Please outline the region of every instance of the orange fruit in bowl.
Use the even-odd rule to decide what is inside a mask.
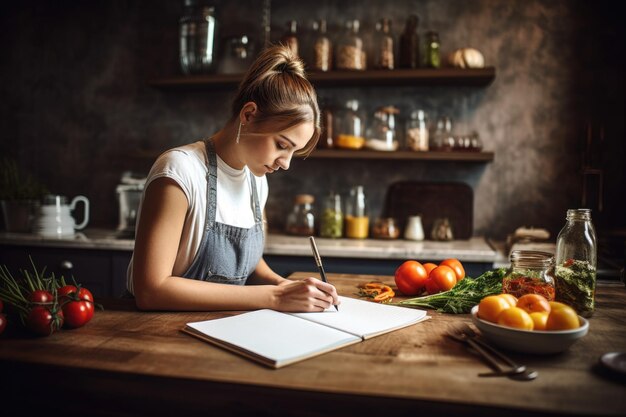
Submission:
[[[534,325],[533,329],[536,330],[546,330],[546,326],[549,313],[550,312],[533,312],[529,314],[531,318],[533,321]]]
[[[497,295],[492,295],[483,298],[480,302],[478,308],[478,317],[484,320],[492,322],[497,323],[499,315],[505,310],[512,308],[509,303],[506,299]]]
[[[533,330],[534,326],[534,321],[526,311],[518,307],[511,307],[503,311],[502,311],[498,317],[497,324],[518,329],[527,330]]]
[[[505,293],[501,293],[503,294],[498,294],[498,296],[503,298],[509,303],[510,307],[516,307],[518,299],[514,296],[511,294]]]
[[[546,330],[570,330],[579,328],[581,324],[576,311],[572,308],[564,304],[561,306],[553,307],[548,316],[546,324]]]
[[[563,303],[554,301],[549,301],[549,304],[551,308],[551,310],[553,310],[565,307],[569,307],[569,306]]]
[[[541,312],[551,312],[551,307],[549,301],[541,295],[535,294],[525,294],[519,298],[516,306],[524,310],[528,313]]]

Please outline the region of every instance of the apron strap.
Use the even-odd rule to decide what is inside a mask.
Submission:
[[[217,160],[213,142],[209,139],[204,139],[208,163],[207,166],[207,196],[205,229],[209,229],[213,227],[216,217],[217,195]]]

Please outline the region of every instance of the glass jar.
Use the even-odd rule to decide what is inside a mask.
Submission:
[[[421,110],[416,110],[411,113],[411,117],[407,124],[406,135],[407,145],[411,150],[418,151],[428,151],[429,147],[429,132],[427,122],[427,115],[425,111]]]
[[[294,54],[298,55],[299,50],[298,49],[299,47],[297,33],[297,21],[293,20],[287,21],[287,27],[285,32],[283,36],[281,37],[280,42],[284,45],[291,49]]]
[[[287,225],[286,230],[288,234],[302,236],[310,236],[314,235],[315,229],[315,218],[313,210],[314,196],[309,194],[297,194],[294,199],[294,204],[292,212],[287,216]]]
[[[453,150],[456,142],[455,138],[452,133],[452,122],[450,118],[446,116],[444,116],[437,121],[437,126],[431,141],[430,142],[430,149],[438,151],[449,151]]]
[[[336,62],[337,69],[348,70],[366,70],[366,55],[364,49],[363,41],[359,34],[359,30],[360,24],[359,20],[351,20],[346,23],[345,31],[338,44]]]
[[[377,31],[375,39],[375,46],[374,50],[375,54],[374,59],[376,69],[387,69],[391,70],[394,69],[394,41],[391,32],[391,20],[387,18],[383,18],[377,23],[376,27]]]
[[[360,149],[364,146],[365,140],[365,119],[359,109],[359,100],[350,100],[346,102],[344,109],[340,113],[337,121],[336,138],[334,145],[339,148],[350,149]]]
[[[230,37],[226,39],[225,44],[226,47],[223,55],[218,67],[218,72],[225,74],[242,74],[248,69],[252,62],[254,57],[252,45],[247,35]]]
[[[179,53],[181,69],[184,75],[212,72],[215,69],[217,54],[216,48],[217,42],[216,30],[217,24],[215,16],[215,8],[203,5],[197,0],[185,0],[184,13],[179,22]]]
[[[334,129],[334,114],[332,105],[324,99],[320,99],[320,110],[321,130],[320,137],[317,144],[317,148],[334,148],[334,139],[333,135]]]
[[[597,251],[595,230],[591,220],[591,209],[568,209],[565,225],[558,235],[556,251],[556,300],[571,306],[583,317],[589,317],[593,314],[595,306],[596,273],[597,265]]]
[[[312,70],[321,71],[325,72],[331,70],[332,66],[332,44],[330,39],[327,35],[327,24],[325,19],[321,19],[319,22],[315,22],[313,27],[317,34],[313,46],[313,61]]]
[[[331,192],[324,201],[322,209],[320,224],[320,236],[327,238],[341,238],[343,235],[343,214],[341,204],[341,197],[339,193]]]
[[[400,230],[398,222],[395,218],[377,218],[372,229],[372,237],[378,239],[397,239],[400,235]]]
[[[440,57],[440,42],[439,37],[437,32],[433,31],[426,32],[425,41],[423,59],[423,66],[427,68],[440,68],[441,64]]]
[[[404,31],[400,37],[400,49],[399,64],[400,68],[408,68],[413,69],[419,67],[419,54],[420,50],[419,41],[419,36],[417,32],[419,20],[418,15],[411,15],[407,20]]]
[[[344,218],[345,222],[345,236],[349,238],[364,239],[368,237],[369,231],[369,218],[367,214],[366,198],[363,186],[359,185],[351,188],[348,199],[346,203],[346,213]]]
[[[369,149],[383,151],[393,151],[397,150],[398,146],[396,127],[396,119],[400,110],[393,106],[386,106],[377,109],[372,118],[372,122],[367,132],[367,137],[364,146]]]
[[[549,301],[555,301],[554,259],[553,255],[546,252],[522,250],[513,250],[510,256],[511,265],[503,277],[502,286],[502,292],[510,294],[518,298],[526,294],[538,294],[543,296]]]

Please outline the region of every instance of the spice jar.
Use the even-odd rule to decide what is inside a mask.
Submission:
[[[339,193],[331,192],[324,201],[322,209],[320,224],[320,236],[328,238],[341,238],[343,234],[343,214],[341,206],[341,197]]]
[[[365,142],[365,147],[369,149],[383,151],[393,151],[397,150],[398,146],[396,127],[396,118],[400,110],[393,106],[386,106],[377,109],[373,116],[371,125],[367,133],[367,138]]]
[[[346,23],[345,31],[338,44],[337,49],[336,65],[338,69],[349,70],[366,70],[366,56],[363,45],[363,41],[359,34],[359,30],[360,24],[359,20],[351,20]]]
[[[440,43],[438,33],[434,31],[430,31],[426,33],[425,40],[424,52],[423,57],[423,66],[429,68],[440,68],[441,64],[440,57]]]
[[[411,117],[407,124],[406,134],[407,146],[414,151],[428,151],[429,147],[429,133],[427,123],[427,114],[422,110],[416,110],[411,113]]]
[[[216,31],[217,23],[215,15],[215,8],[211,6],[205,6],[194,0],[185,0],[185,11],[179,22],[179,27],[180,63],[182,72],[186,75],[211,72],[215,69],[217,53],[216,48],[216,38],[217,40]]]
[[[568,209],[565,225],[558,235],[556,251],[556,270],[555,274],[556,288],[556,300],[572,306],[582,317],[589,317],[593,314],[595,306],[595,299],[597,256],[596,237],[594,227],[591,220],[591,209]]]
[[[367,215],[366,199],[363,186],[359,185],[351,188],[349,196],[346,205],[345,226],[346,230],[344,235],[349,238],[363,239],[368,237],[369,229],[369,219]]]
[[[394,69],[394,41],[391,32],[391,20],[387,18],[383,18],[376,25],[377,32],[375,38],[375,46],[374,50],[375,54],[374,59],[376,69]]]
[[[518,298],[526,294],[536,294],[541,295],[549,301],[554,301],[555,297],[554,264],[554,258],[551,253],[537,251],[517,250],[513,250],[510,256],[511,265],[503,277],[502,286],[502,292],[510,294]]]
[[[293,20],[289,20],[287,24],[286,32],[284,34],[281,38],[281,43],[288,47],[297,56],[299,51],[298,52],[299,44],[298,46],[297,27],[297,21]]]
[[[294,199],[294,206],[291,213],[287,216],[287,225],[286,230],[288,234],[302,236],[310,236],[314,234],[315,228],[315,218],[313,210],[314,196],[309,194],[297,194]]]
[[[327,24],[325,19],[322,19],[318,22],[314,22],[313,28],[318,32],[313,46],[313,62],[312,69],[319,71],[329,71],[332,66],[332,44],[330,39],[327,35]]]
[[[397,239],[400,235],[400,229],[396,219],[394,218],[377,218],[372,229],[372,237],[379,239]]]
[[[359,109],[359,100],[350,100],[346,102],[344,109],[340,112],[336,130],[337,134],[334,145],[339,148],[350,149],[361,149],[365,142],[365,119]]]
[[[411,15],[407,20],[404,31],[400,37],[400,51],[399,64],[400,68],[408,68],[413,69],[419,67],[419,54],[420,50],[419,41],[419,36],[417,31],[419,20],[418,15]]]

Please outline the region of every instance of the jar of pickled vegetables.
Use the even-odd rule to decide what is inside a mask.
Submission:
[[[526,294],[538,294],[543,296],[549,301],[554,301],[555,297],[555,286],[554,273],[555,261],[553,255],[546,252],[522,250],[513,250],[510,256],[511,265],[503,278],[502,287],[502,292],[510,294],[518,298]]]
[[[343,214],[341,204],[341,195],[334,192],[331,192],[326,198],[323,203],[320,224],[320,236],[328,238],[341,238],[343,235]]]

